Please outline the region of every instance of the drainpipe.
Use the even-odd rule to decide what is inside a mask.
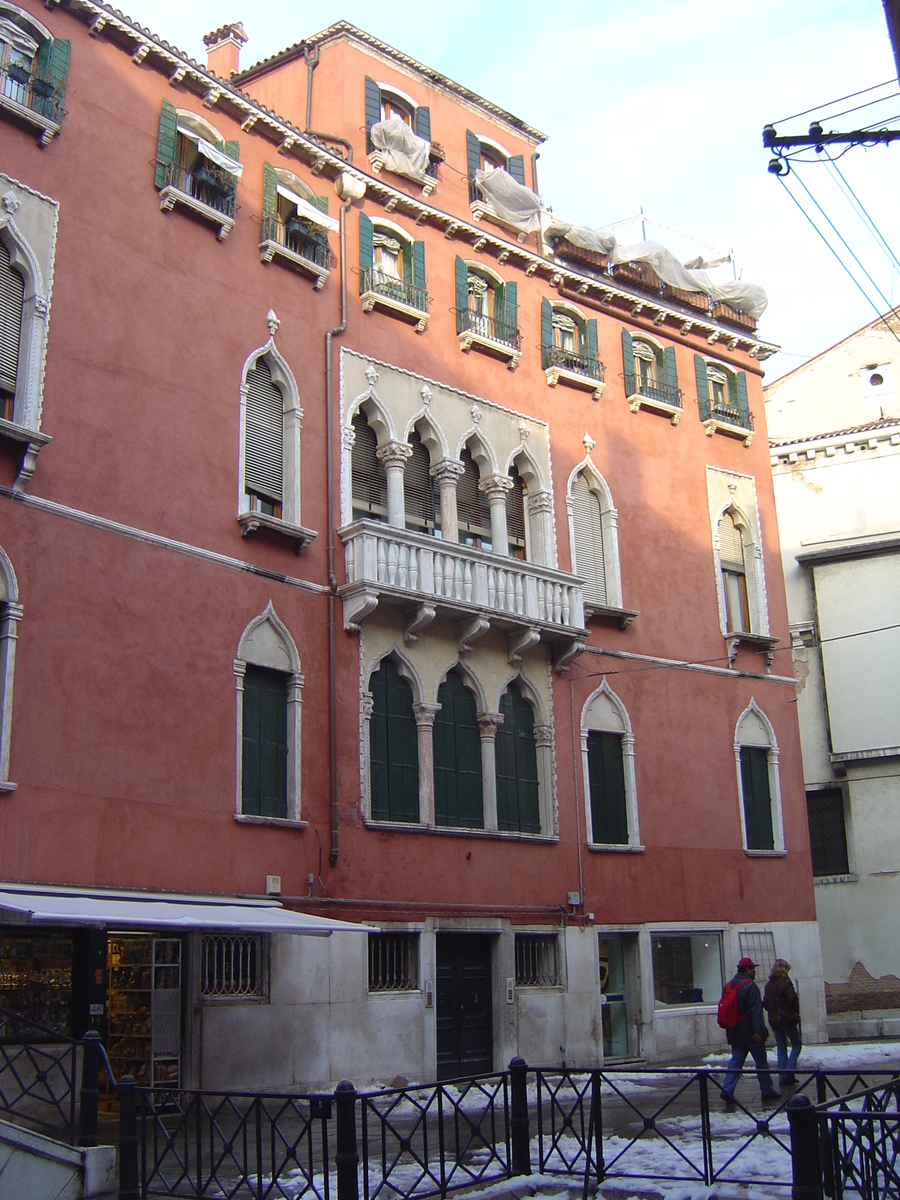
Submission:
[[[306,104],[305,125],[304,132],[313,137],[343,145],[348,151],[348,163],[352,165],[353,159],[353,147],[349,140],[337,135],[328,134],[317,131],[311,129],[311,117],[313,72],[319,61],[319,46],[315,47],[314,53],[311,57],[309,45],[304,43],[302,52],[306,62],[308,75]]]
[[[338,807],[337,696],[336,637],[335,606],[337,586],[335,571],[335,515],[334,494],[335,472],[334,453],[332,339],[346,330],[347,322],[346,214],[354,200],[361,199],[365,192],[365,182],[358,177],[343,173],[335,180],[335,190],[342,201],[340,215],[341,323],[327,331],[325,337],[326,393],[326,466],[327,522],[328,620],[329,701],[330,810],[331,830],[330,865],[335,866],[339,854]]]

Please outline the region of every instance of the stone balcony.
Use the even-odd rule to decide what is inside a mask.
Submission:
[[[404,638],[407,643],[416,641],[420,632],[437,617],[457,624],[459,650],[465,652],[492,627],[507,635],[507,655],[510,663],[517,663],[525,652],[542,640],[552,647],[555,669],[563,671],[580,652],[587,637],[582,580],[565,572],[368,520],[358,520],[339,531],[345,546],[347,583],[338,589],[343,601],[344,628],[355,632],[380,603],[401,610],[404,616]]]

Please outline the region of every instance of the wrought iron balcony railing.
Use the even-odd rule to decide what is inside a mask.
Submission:
[[[189,196],[233,221],[235,210],[236,184],[235,178],[227,172],[205,164],[196,166],[190,171],[174,163],[166,164],[163,188],[170,187]]]
[[[271,241],[323,269],[328,269],[330,254],[327,238],[312,231],[307,223],[299,220],[283,222],[274,217],[267,217],[262,219],[261,241]]]
[[[521,350],[521,336],[519,328],[506,322],[477,313],[469,309],[457,309],[457,325],[458,333],[473,333],[491,341],[507,346],[516,351]]]
[[[676,386],[661,383],[654,380],[646,379],[635,373],[625,373],[625,386],[626,396],[640,396],[678,408],[682,408],[682,390]]]
[[[719,402],[698,398],[700,417],[701,421],[716,420],[737,427],[752,431],[754,427],[752,412],[744,411],[737,407]]]
[[[599,359],[552,346],[542,345],[542,367],[546,369],[552,367],[556,367],[594,379],[600,382],[604,382],[604,365]]]
[[[62,118],[62,98],[60,92],[47,80],[33,77],[28,67],[14,62],[0,68],[0,94],[15,103],[58,125]]]
[[[375,294],[423,313],[428,313],[429,301],[427,289],[386,273],[375,267],[363,269],[362,292]]]

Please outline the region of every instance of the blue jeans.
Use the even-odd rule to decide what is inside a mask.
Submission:
[[[799,1024],[782,1027],[772,1027],[772,1032],[776,1043],[778,1071],[781,1076],[794,1073],[802,1046]],[[788,1039],[791,1044],[791,1051],[788,1057],[787,1046]]]
[[[749,1045],[733,1045],[731,1058],[728,1064],[722,1086],[722,1092],[732,1096],[748,1053],[752,1055],[756,1068],[760,1073],[758,1077],[761,1094],[764,1098],[776,1091],[770,1072],[764,1042],[751,1041]]]

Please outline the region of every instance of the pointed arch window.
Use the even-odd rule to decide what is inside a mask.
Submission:
[[[280,518],[282,514],[283,492],[283,438],[284,404],[282,393],[272,380],[270,367],[262,357],[247,374],[244,487],[250,510],[263,512]]]
[[[0,241],[0,417],[11,422],[14,417],[17,374],[18,370],[24,299],[24,279],[11,265],[9,249]]]
[[[433,728],[435,819],[438,826],[480,829],[484,827],[482,764],[476,701],[458,671],[451,671],[440,687],[438,697],[440,708],[435,717]]]
[[[526,483],[522,478],[516,465],[512,464],[509,471],[512,486],[507,494],[506,502],[508,543],[510,556],[523,560],[527,558],[526,547],[526,534],[525,503]]]
[[[352,419],[354,438],[351,456],[351,476],[353,519],[366,518],[383,521],[387,521],[387,481],[383,465],[377,457],[377,438],[364,413],[360,411]]]
[[[539,833],[541,829],[538,766],[534,727],[534,712],[516,683],[508,686],[500,700],[500,712],[504,719],[497,731],[495,747],[498,827],[501,831],[512,831],[524,833]]]
[[[9,782],[10,746],[12,719],[13,690],[17,637],[17,626],[23,615],[23,608],[19,601],[18,585],[12,563],[0,547],[0,793],[15,790],[17,784]]]
[[[730,511],[726,511],[719,522],[718,529],[720,552],[720,565],[725,605],[726,629],[728,633],[751,632],[751,623],[748,599],[747,576],[742,532]]]
[[[608,600],[602,515],[600,500],[592,489],[583,470],[574,479],[571,492],[574,530],[575,570],[585,581],[585,602],[607,606]]]
[[[488,550],[492,549],[492,538],[490,518],[490,507],[486,496],[479,490],[480,476],[479,469],[468,447],[464,447],[460,457],[463,467],[457,486],[457,505],[459,540],[461,544]]]
[[[412,430],[408,439],[413,451],[404,468],[404,497],[407,528],[438,535],[440,531],[440,503],[437,485],[430,473],[431,463],[430,454],[418,431]]]
[[[773,728],[765,715],[753,701],[740,717],[735,734],[735,751],[744,849],[749,853],[778,854],[784,852],[784,838],[781,803],[779,762],[779,753]]]
[[[419,819],[418,737],[413,705],[412,689],[391,660],[387,659],[371,677],[370,690],[373,700],[372,714],[369,726],[370,801],[372,820],[416,823]]]
[[[633,732],[624,706],[605,681],[588,701],[583,712],[581,734],[589,839],[591,846],[598,849],[621,849],[640,850]]]

